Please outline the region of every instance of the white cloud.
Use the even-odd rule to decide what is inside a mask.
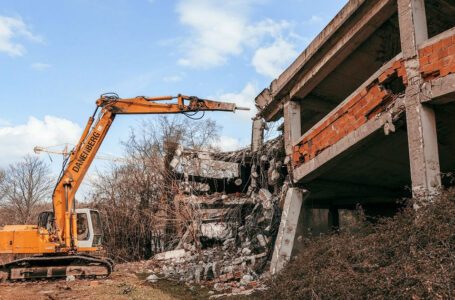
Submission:
[[[235,115],[241,118],[241,119],[251,121],[251,118],[256,115],[257,111],[254,100],[258,93],[257,87],[252,83],[248,83],[243,89],[240,93],[229,93],[223,94],[218,97],[217,98],[225,102],[234,102],[237,106],[242,107],[247,107],[251,109],[247,111],[240,110],[235,112]]]
[[[31,33],[26,25],[21,18],[16,18],[10,17],[0,16],[0,52],[5,52],[12,56],[22,56],[25,52],[25,47],[20,43],[16,41],[18,38],[22,37],[27,39],[31,41],[40,42],[42,41],[42,38]]]
[[[225,64],[227,55],[237,55],[241,53],[243,44],[246,24],[246,19],[241,10],[236,13],[227,2],[200,0],[187,0],[178,2],[177,11],[180,15],[180,22],[185,25],[189,26],[194,32],[187,40],[185,47],[188,51],[186,57],[179,60],[179,64],[186,66],[199,67],[209,67]]]
[[[296,50],[294,45],[282,39],[277,39],[272,45],[264,47],[257,49],[253,57],[252,63],[255,68],[257,73],[273,78],[277,78],[281,73],[284,69],[284,67],[297,57],[298,53]]]
[[[167,76],[162,79],[166,82],[177,82],[182,80],[182,76],[178,75],[174,75],[172,76]]]
[[[11,124],[12,123],[8,120],[0,118],[0,126],[6,126]]]
[[[76,144],[82,131],[78,125],[68,120],[52,116],[45,116],[43,121],[31,116],[27,123],[14,126],[0,126],[0,166],[4,167],[11,163],[21,159],[22,156],[33,153],[33,148],[36,146],[48,147],[66,143]]]
[[[35,63],[30,64],[31,68],[38,70],[43,70],[51,67],[51,65],[49,64],[39,62],[35,62]]]
[[[185,53],[184,57],[179,59],[178,63],[184,66],[200,68],[207,68],[222,65],[226,63],[229,56],[236,56],[241,54],[246,47],[255,48],[267,37],[277,38],[281,35],[283,30],[290,27],[290,24],[284,21],[278,22],[268,19],[253,24],[248,19],[248,12],[253,4],[257,3],[257,0],[238,0],[224,1],[202,0],[181,0],[177,6],[177,10],[180,22],[189,27],[191,31],[189,36],[184,40],[182,49]]]
[[[317,15],[312,15],[312,16],[307,22],[310,24],[319,24],[323,22],[323,18]]]
[[[238,139],[232,137],[226,136],[221,136],[212,143],[212,146],[219,149],[222,149],[223,152],[228,151],[232,151],[240,149],[247,146],[249,144],[248,143],[244,141],[242,142]]]

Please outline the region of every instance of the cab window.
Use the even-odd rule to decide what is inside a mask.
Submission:
[[[90,211],[91,218],[94,234],[95,235],[102,235],[102,230],[100,217],[98,212],[96,211]]]
[[[81,213],[77,214],[77,239],[80,240],[88,240],[90,236],[89,235],[89,231],[87,215],[86,213]]]

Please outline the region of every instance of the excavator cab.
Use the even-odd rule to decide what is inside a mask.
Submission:
[[[103,230],[100,215],[97,210],[84,208],[85,209],[76,209],[77,217],[77,232],[78,248],[83,248],[100,247],[102,243],[103,237]],[[40,213],[38,220],[38,226],[44,228],[49,232],[52,230],[54,221],[54,213],[51,211],[46,211]]]
[[[77,217],[77,230],[78,248],[84,248],[97,247],[101,246],[103,237],[103,232],[101,220],[99,212],[97,210],[89,209],[76,209]]]

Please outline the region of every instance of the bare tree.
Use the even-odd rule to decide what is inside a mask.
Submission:
[[[132,131],[128,140],[124,143],[126,155],[132,163],[125,165],[112,165],[110,172],[99,174],[97,181],[93,183],[92,197],[94,206],[101,211],[104,217],[105,246],[111,256],[119,260],[131,260],[149,258],[156,252],[160,252],[178,243],[178,237],[175,233],[185,226],[176,214],[173,197],[178,190],[170,174],[166,171],[165,158],[172,150],[165,146],[171,144],[182,144],[186,147],[201,149],[209,148],[213,140],[218,136],[219,127],[213,120],[190,120],[180,116],[158,116],[151,121],[143,122],[139,129]]]
[[[53,181],[50,176],[50,171],[48,167],[43,161],[38,158],[27,155],[20,161],[9,166],[5,174],[3,187],[4,199],[4,205],[14,216],[15,221],[22,224],[25,224],[32,221],[32,217],[37,213],[34,210],[38,204],[42,203],[46,198],[50,198],[53,185]]]
[[[5,191],[4,187],[5,183],[6,173],[3,169],[0,169],[0,208],[4,198],[4,191]]]
[[[124,144],[127,153],[137,158],[149,157],[155,158],[156,154],[164,156],[167,152],[165,146],[171,144],[181,144],[185,147],[199,150],[212,148],[212,144],[219,136],[219,132],[222,128],[215,121],[210,119],[194,120],[177,115],[171,116],[165,115],[161,115],[151,120],[144,121],[142,124],[138,134],[134,131],[131,132],[130,137]]]

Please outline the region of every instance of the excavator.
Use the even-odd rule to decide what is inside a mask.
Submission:
[[[133,98],[123,99],[114,93],[102,94],[97,100],[95,112],[89,119],[77,145],[72,149],[67,157],[52,195],[53,211],[47,211],[40,213],[37,225],[6,225],[0,231],[0,255],[16,256],[14,260],[0,265],[0,281],[52,278],[58,278],[73,276],[80,278],[91,277],[108,277],[113,270],[114,264],[111,259],[101,256],[102,250],[103,228],[99,212],[92,209],[76,209],[75,195],[82,181],[105,137],[116,115],[141,114],[184,114],[191,117],[200,112],[211,111],[225,111],[248,110],[248,108],[237,107],[234,103],[219,102],[186,95],[155,97],[147,97],[141,96]]]

